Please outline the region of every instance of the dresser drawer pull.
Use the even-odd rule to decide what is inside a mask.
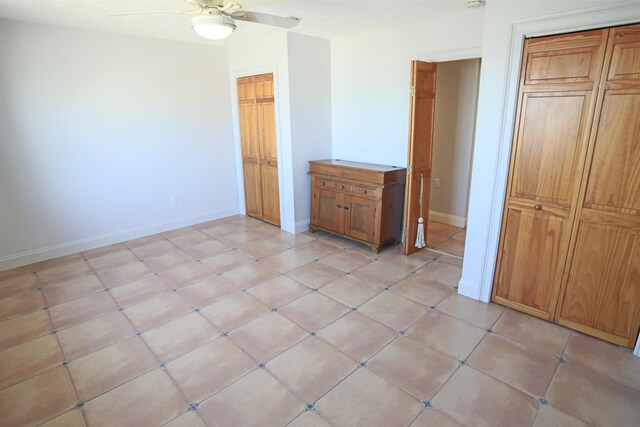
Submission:
[[[538,204],[537,203],[534,207],[535,210],[541,210],[542,208],[542,206]]]
[[[349,210],[349,207],[347,206],[342,207],[345,209],[343,210]]]
[[[344,207],[343,206],[338,204],[335,206],[340,209]]]
[[[340,189],[344,189],[344,185],[340,185]]]

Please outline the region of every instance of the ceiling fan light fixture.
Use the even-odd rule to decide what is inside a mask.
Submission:
[[[231,35],[236,28],[233,19],[221,14],[219,15],[207,15],[195,16],[191,18],[192,27],[197,34],[204,38],[211,40],[221,40]]]

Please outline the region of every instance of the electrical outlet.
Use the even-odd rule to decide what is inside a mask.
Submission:
[[[440,178],[435,178],[434,181],[434,187],[436,188],[440,188],[441,181]]]
[[[170,196],[169,199],[170,206],[176,206],[177,204],[177,200],[176,196]]]

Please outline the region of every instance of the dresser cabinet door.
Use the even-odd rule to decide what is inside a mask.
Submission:
[[[343,207],[344,211],[344,234],[350,237],[369,242],[375,242],[376,206],[376,201],[359,197],[346,195],[345,202]]]
[[[339,233],[343,233],[342,226],[342,218],[344,194],[329,190],[319,188],[314,191],[313,200],[312,224],[324,229]]]

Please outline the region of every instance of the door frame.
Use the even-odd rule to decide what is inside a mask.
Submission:
[[[640,21],[640,5],[636,2],[626,2],[619,4],[593,7],[580,11],[559,14],[512,22],[510,26],[510,36],[508,41],[506,65],[502,75],[496,75],[495,70],[486,70],[487,64],[483,62],[480,73],[491,72],[497,79],[504,75],[505,81],[500,111],[496,113],[500,117],[498,150],[495,164],[480,168],[475,167],[486,159],[474,156],[474,167],[473,174],[479,173],[483,175],[484,183],[475,185],[472,178],[469,224],[464,258],[478,261],[463,264],[462,278],[459,283],[459,293],[480,301],[489,302],[492,291],[505,198],[510,155],[515,118],[521,60],[525,38],[580,31],[620,25],[627,25]],[[488,183],[492,190],[487,194],[486,189],[483,196],[474,196],[483,184],[485,189]],[[640,339],[633,353],[640,357]],[[482,91],[482,76],[480,89]]]
[[[280,99],[281,95],[278,69],[278,65],[275,63],[262,66],[238,69],[231,72],[230,78],[231,82],[230,87],[232,130],[233,134],[236,168],[238,203],[239,214],[246,215],[245,193],[240,134],[237,80],[239,78],[271,73],[273,75],[275,122],[278,168],[278,183],[280,214],[280,228],[291,233],[295,233],[295,229],[291,162],[285,162],[284,152],[290,152],[290,138],[287,139],[288,145],[284,142],[284,136],[282,129],[287,127],[281,123],[281,118],[287,114],[280,114],[280,109],[284,106]],[[290,182],[292,184],[287,187],[286,182]],[[285,150],[287,145],[289,149]]]

